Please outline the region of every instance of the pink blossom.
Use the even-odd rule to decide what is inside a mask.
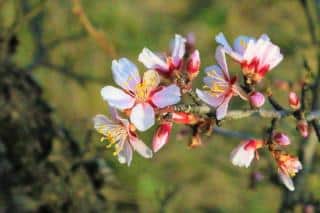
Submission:
[[[190,77],[190,79],[191,79],[195,78],[198,74],[200,70],[200,55],[198,50],[195,50],[191,55],[188,60],[187,63],[187,71]]]
[[[163,122],[158,128],[153,138],[152,147],[152,148],[154,152],[158,152],[164,145],[168,143],[169,136],[172,128],[172,122]]]
[[[140,155],[146,158],[151,158],[153,154],[151,150],[141,141],[133,131],[131,131],[131,127],[129,121],[120,117],[117,112],[114,108],[110,107],[111,115],[111,119],[103,115],[96,115],[93,119],[94,127],[99,133],[103,135],[102,140],[106,140],[110,143],[107,147],[115,146],[115,150],[114,155],[117,155],[120,163],[130,166],[132,159],[133,150],[137,151]]]
[[[239,96],[246,100],[246,94],[242,90],[236,83],[236,77],[230,77],[226,61],[224,49],[221,45],[216,50],[215,57],[219,65],[214,65],[206,68],[205,71],[207,76],[204,79],[205,86],[209,90],[204,91],[197,89],[196,92],[199,98],[206,103],[216,108],[216,116],[218,120],[220,120],[225,117],[228,107],[230,101],[233,96],[241,95]]]
[[[291,142],[289,138],[286,134],[279,132],[278,132],[274,134],[273,137],[273,141],[282,146],[286,146],[290,144]]]
[[[243,141],[242,143],[231,152],[230,158],[233,165],[241,167],[245,167],[248,168],[253,160],[257,149],[261,148],[263,145],[264,144],[263,141],[259,140],[250,139],[250,140]]]
[[[141,80],[137,67],[132,62],[125,58],[122,58],[117,61],[113,59],[112,68],[113,77],[117,85],[122,86],[122,90],[112,86],[106,86],[101,90],[101,94],[104,100],[108,102],[109,105],[120,110],[127,110],[130,114],[130,120],[139,131],[144,131],[150,128],[155,122],[155,113],[154,109],[161,108],[175,104],[179,102],[181,96],[179,87],[174,84],[167,86],[159,86],[160,80],[158,73],[152,70],[145,72]]]
[[[230,46],[223,34],[224,33],[219,33],[216,37],[216,41],[223,46],[227,54],[228,54],[241,65],[243,73],[247,78],[255,83],[259,82],[265,75],[269,71],[279,64],[282,60],[283,56],[280,52],[280,48],[276,45],[272,43],[267,35],[261,35],[257,40],[251,37],[244,36],[240,36],[235,39],[233,47]]]
[[[171,56],[167,56],[157,55],[147,48],[144,48],[140,54],[139,55],[138,60],[144,64],[148,69],[152,69],[156,70],[161,74],[168,76],[170,76],[174,70],[179,70],[182,64],[182,60],[185,54],[186,48],[186,39],[180,35],[176,34],[173,42],[173,46],[171,54]]]
[[[263,94],[259,92],[253,92],[249,94],[249,98],[250,104],[254,107],[259,108],[264,105],[265,101],[265,98]]]
[[[278,172],[280,179],[284,184],[290,191],[294,191],[294,185],[292,180],[291,177],[295,176],[298,171],[302,169],[302,165],[298,158],[292,156],[287,154],[282,154],[278,157],[277,161],[278,167]]]
[[[309,135],[309,129],[307,121],[303,120],[299,120],[301,121],[298,121],[297,125],[297,129],[301,135],[302,137],[307,138]]]
[[[294,92],[291,91],[289,94],[289,104],[292,109],[297,110],[299,109],[301,105],[299,96]]]

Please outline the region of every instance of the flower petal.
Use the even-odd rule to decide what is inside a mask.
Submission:
[[[180,35],[176,34],[175,37],[173,45],[172,55],[171,55],[173,59],[173,62],[176,67],[178,67],[181,61],[184,56],[185,52],[185,47],[186,39],[184,38]]]
[[[132,149],[128,141],[124,141],[123,143],[122,150],[119,152],[118,157],[119,162],[123,164],[128,164],[126,165],[130,166],[132,159]]]
[[[172,122],[165,122],[161,124],[160,125],[157,130],[153,138],[152,147],[152,148],[154,152],[158,152],[164,145],[168,143],[169,136],[172,128]]]
[[[154,94],[153,95],[151,98],[153,103],[158,107],[161,108],[178,103],[180,100],[180,96],[181,96],[179,87],[174,84],[171,85],[166,87],[165,87],[159,91]]]
[[[223,101],[224,99],[224,95],[222,95],[215,97],[217,96],[212,96],[209,92],[198,90],[200,89],[196,89],[196,92],[199,98],[206,103],[214,107],[216,107],[220,105]]]
[[[220,120],[224,118],[227,113],[229,103],[232,97],[232,95],[230,95],[226,97],[225,98],[221,104],[221,106],[220,104],[216,110],[216,116],[218,120]]]
[[[101,91],[101,95],[105,101],[107,101],[109,105],[116,108],[121,110],[130,108],[134,105],[135,101],[135,99],[131,96],[126,93],[122,90],[111,86],[105,86]]]
[[[254,158],[255,150],[253,149],[247,149],[247,150],[244,148],[246,144],[246,142],[243,142],[231,152],[230,157],[230,159],[233,165],[241,167],[245,167],[248,168]]]
[[[135,151],[139,153],[142,157],[147,158],[151,158],[153,155],[152,150],[147,146],[139,139],[135,137],[130,137],[130,143]]]
[[[101,134],[105,135],[110,128],[111,125],[118,125],[105,116],[101,114],[99,114],[97,115],[93,118],[94,128]]]
[[[129,60],[125,58],[120,58],[122,59],[112,61],[112,69],[113,77],[116,83],[121,87],[126,90],[134,91],[136,87],[136,85],[140,83],[141,81],[139,73],[137,68],[135,64],[134,64]]]
[[[231,56],[231,57],[237,61],[241,61],[242,59],[242,54],[239,54],[239,52],[233,50],[231,46],[230,46],[223,33],[221,31],[215,38],[216,42],[221,45],[222,45],[223,48],[225,52]]]
[[[249,40],[253,40],[253,38],[246,36],[240,35],[242,36],[238,36],[235,40],[233,46],[235,51],[241,55],[242,55],[247,47],[247,45],[249,41]]]
[[[139,55],[138,59],[141,63],[145,64],[143,65],[149,69],[154,69],[164,71],[168,71],[169,69],[169,67],[167,63],[162,59],[147,48],[143,48],[142,52]]]
[[[290,178],[288,174],[284,173],[281,169],[278,169],[278,172],[280,179],[283,183],[290,191],[294,191],[295,189],[292,179]]]
[[[139,103],[141,104],[137,104],[132,110],[130,115],[130,119],[137,129],[141,131],[145,131],[154,125],[155,121],[155,114],[153,108],[147,103]]]
[[[233,51],[231,47],[225,37],[223,33],[221,31],[220,33],[216,35],[215,39],[217,43],[223,46],[227,52],[231,52]]]
[[[218,65],[215,65],[204,68],[207,75],[203,80],[206,85],[210,88],[214,85],[212,84],[217,84],[221,87],[227,88],[228,86],[229,88],[229,82],[226,81],[226,77],[224,73]]]
[[[216,48],[215,57],[219,65],[224,73],[226,78],[229,79],[230,79],[228,68],[226,61],[225,52],[224,48],[221,46],[219,46]]]

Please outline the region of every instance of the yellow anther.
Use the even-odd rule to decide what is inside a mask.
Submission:
[[[240,46],[243,46],[241,47],[246,48],[247,46],[247,41],[246,43],[244,39],[241,39],[240,42]]]

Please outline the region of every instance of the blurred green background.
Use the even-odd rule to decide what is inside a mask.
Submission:
[[[105,55],[94,40],[85,33],[77,18],[73,15],[71,2],[64,0],[48,0],[44,6],[41,33],[44,45],[61,38],[75,35],[73,39],[62,42],[50,50],[48,57],[52,64],[69,67],[73,72],[100,79],[99,82],[86,81],[80,84],[55,70],[44,66],[38,66],[32,71],[36,79],[44,89],[44,96],[54,109],[53,115],[56,122],[64,124],[78,140],[84,152],[83,159],[96,158],[105,166],[105,177],[111,182],[100,189],[101,194],[106,198],[107,202],[98,201],[92,194],[92,186],[82,170],[77,171],[67,185],[58,177],[51,177],[42,187],[43,192],[40,197],[31,197],[25,204],[32,211],[40,202],[48,202],[58,205],[67,195],[78,201],[72,205],[73,211],[83,212],[125,211],[130,211],[130,205],[142,212],[274,212],[278,210],[281,200],[281,187],[270,183],[270,171],[276,171],[269,159],[268,153],[261,153],[261,159],[257,161],[248,169],[243,169],[232,166],[229,160],[229,153],[241,141],[216,135],[203,138],[204,145],[196,149],[190,149],[186,146],[190,137],[179,134],[181,127],[176,125],[167,145],[150,160],[145,160],[135,153],[131,167],[120,165],[112,155],[112,150],[107,149],[100,143],[98,134],[92,131],[92,118],[95,114],[108,113],[107,106],[100,97],[100,89],[106,84],[114,84],[111,74],[111,57]],[[262,87],[271,86],[273,81],[277,79],[295,81],[303,75],[303,57],[307,58],[311,66],[315,67],[314,50],[310,43],[310,38],[305,17],[299,1],[291,0],[174,0],[82,0],[83,8],[94,26],[106,33],[109,42],[116,49],[117,57],[126,57],[134,61],[143,72],[143,65],[137,61],[137,57],[144,46],[156,51],[167,51],[169,44],[175,33],[186,35],[192,31],[196,37],[196,47],[200,50],[202,68],[215,63],[213,55],[216,47],[213,36],[223,31],[230,42],[240,34],[257,37],[266,32],[275,44],[279,45],[285,57],[283,62],[275,69],[268,74],[268,79]],[[40,34],[31,30],[30,25],[26,24],[21,27],[17,35],[19,42],[18,51],[12,60],[22,68],[31,65],[37,51],[33,34]],[[267,122],[254,117],[243,120],[223,123],[224,128],[261,135],[267,126]],[[60,171],[67,171],[72,157],[65,151],[65,144],[60,140],[56,140],[48,159],[58,165]],[[18,1],[4,1],[0,15],[4,25],[9,25],[14,17],[14,8]],[[291,119],[281,123],[280,129],[291,135],[293,144],[288,150],[295,154],[295,142],[299,142],[299,136]],[[316,195],[320,195],[320,181],[312,174],[306,187]],[[265,178],[253,189],[249,187],[251,172],[261,172]],[[287,92],[278,92],[278,88],[273,88],[275,98],[286,106]],[[154,128],[141,135],[145,142],[150,146]],[[246,109],[248,106],[241,103],[236,97],[232,104],[232,108]],[[36,0],[25,0],[31,8],[41,2]],[[236,75],[240,72],[238,66],[230,65],[232,73]],[[195,85],[201,87],[202,72]],[[86,139],[89,133],[93,137]]]

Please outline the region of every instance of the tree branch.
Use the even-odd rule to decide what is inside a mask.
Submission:
[[[78,16],[80,22],[83,27],[92,38],[94,38],[98,45],[99,45],[106,55],[110,56],[114,58],[116,57],[116,52],[114,48],[110,43],[107,38],[105,33],[96,29],[95,28],[91,23],[85,13],[82,7],[80,0],[72,0],[73,6],[73,11],[74,15]]]

